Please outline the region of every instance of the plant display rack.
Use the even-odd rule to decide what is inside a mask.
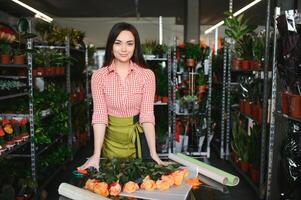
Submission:
[[[210,150],[211,150],[210,146],[211,140],[213,136],[211,126],[211,114],[212,84],[212,56],[210,52],[208,62],[208,69],[209,67],[208,76],[208,92],[205,104],[206,104],[206,108],[207,112],[205,113],[176,113],[176,102],[177,80],[177,75],[182,74],[177,71],[178,65],[176,57],[176,41],[174,38],[174,47],[170,56],[173,58],[169,59],[168,80],[168,95],[169,99],[168,106],[169,104],[168,111],[168,128],[170,145],[169,146],[169,152],[175,152],[176,142],[176,118],[180,116],[186,116],[192,120],[197,119],[201,119],[206,118],[206,132],[204,141],[207,141],[206,146],[206,151],[199,150],[201,151],[192,151],[184,152],[188,155],[195,157],[205,157],[210,158]],[[197,128],[202,128],[200,124],[196,124]],[[193,77],[196,73],[193,72],[189,74]]]
[[[230,99],[231,93],[231,60],[232,56],[231,53],[232,45],[228,38],[225,38],[224,57],[223,71],[222,96],[221,124],[220,145],[220,158],[229,160],[230,156],[230,150],[231,142],[230,138],[231,126],[231,103]],[[267,120],[268,114],[268,100],[269,96],[268,85],[268,69],[269,57],[268,53],[269,49],[269,34],[266,35],[265,42],[265,50],[264,61],[265,59],[264,67],[262,71],[263,77],[263,100],[262,107],[263,109],[261,127],[261,136],[260,159],[259,186],[255,185],[245,173],[240,169],[236,166],[233,167],[244,177],[254,190],[260,198],[263,198],[266,188],[266,170],[267,162],[266,164],[267,147],[266,143],[268,131],[267,132],[268,124]],[[266,33],[270,33],[269,21],[270,23],[270,0],[267,1],[266,28],[265,26]],[[233,1],[231,0],[229,2],[229,11],[232,12],[233,8]],[[248,70],[243,72],[235,71],[237,73],[249,73],[253,70]],[[273,152],[273,147],[268,150]],[[235,165],[231,160],[230,162],[231,164]],[[246,116],[247,118],[250,116]]]
[[[295,184],[290,183],[288,186],[284,184],[288,184],[286,181],[281,179],[281,176],[294,176],[286,174],[289,172],[281,174],[279,172],[285,169],[283,168],[284,163],[281,163],[281,160],[286,159],[286,155],[282,154],[285,148],[285,151],[289,151],[285,146],[285,141],[290,143],[293,141],[288,141],[288,137],[292,124],[296,125],[300,128],[301,126],[301,118],[298,118],[290,116],[291,113],[285,114],[284,108],[282,107],[284,103],[280,93],[284,90],[283,81],[284,80],[280,81],[281,77],[279,72],[281,67],[278,59],[279,55],[276,51],[281,51],[281,49],[276,49],[282,45],[277,44],[283,41],[281,40],[277,40],[281,38],[280,30],[278,31],[274,31],[272,37],[273,46],[272,59],[272,86],[271,91],[272,95],[271,100],[271,109],[270,132],[268,140],[268,155],[267,170],[266,191],[265,198],[266,200],[279,199],[281,198],[286,199],[296,199],[292,192],[298,190],[297,180],[294,180]],[[274,30],[278,30],[277,23],[277,19],[280,15],[284,13],[281,6],[280,1],[277,1],[277,5],[274,9],[274,14],[272,24],[274,26]],[[300,145],[296,144],[294,152],[297,156]],[[292,77],[283,77],[286,79],[292,79]],[[283,187],[285,185],[289,189],[289,191]],[[296,162],[293,159],[291,162],[292,163]],[[289,102],[289,106],[293,102]],[[294,109],[288,109],[291,111]],[[297,133],[300,133],[300,129]],[[295,188],[289,188],[293,186]],[[280,182],[279,180],[284,181]],[[296,71],[293,72],[297,73]]]

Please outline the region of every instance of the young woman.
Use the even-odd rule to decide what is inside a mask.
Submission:
[[[141,158],[143,153],[146,153],[140,149],[146,146],[150,156],[153,160],[159,164],[165,164],[158,156],[156,152],[155,135],[155,130],[154,126],[155,122],[153,106],[155,91],[155,78],[154,74],[151,70],[146,68],[146,64],[143,57],[140,44],[140,39],[137,30],[133,25],[122,22],[114,25],[109,34],[106,46],[105,58],[103,67],[99,69],[92,75],[91,86],[93,101],[93,112],[92,121],[94,133],[94,154],[79,168],[84,169],[91,167],[99,168],[100,156],[107,158],[116,158],[136,157]],[[141,145],[140,137],[145,135],[147,143]]]

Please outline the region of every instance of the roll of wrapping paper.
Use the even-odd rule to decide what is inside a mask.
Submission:
[[[178,153],[177,156],[198,166],[198,169],[205,169],[215,174],[219,177],[224,177],[225,179],[224,184],[228,186],[234,186],[238,185],[239,181],[239,177],[233,175],[217,168],[205,163],[188,156],[185,155],[181,153]],[[200,172],[202,174],[214,180],[212,177],[208,176],[207,175]]]
[[[58,190],[58,193],[63,196],[69,198],[73,200],[110,200],[110,199],[103,197],[99,195],[86,190],[66,183],[61,183]]]
[[[189,161],[182,158],[177,155],[170,153],[169,152],[168,158],[172,160],[188,167],[194,170],[198,171],[198,173],[202,174],[214,180],[215,181],[225,185],[228,181],[227,177],[221,176],[205,168],[200,167],[197,165]]]

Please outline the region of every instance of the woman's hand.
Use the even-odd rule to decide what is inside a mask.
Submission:
[[[86,169],[90,167],[94,167],[98,172],[99,168],[100,157],[96,155],[92,155],[82,166],[78,167],[78,169]]]
[[[153,153],[155,154],[151,154],[151,158],[159,165],[160,165],[166,166],[170,163],[162,161],[159,157],[157,153]]]

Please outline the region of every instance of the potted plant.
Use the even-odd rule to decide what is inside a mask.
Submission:
[[[200,73],[199,71],[196,82],[197,88],[198,93],[202,93],[206,92],[207,88],[206,76],[205,75],[203,71],[201,71]]]
[[[166,56],[168,49],[167,45],[165,44],[159,45],[161,44],[157,44],[153,50],[153,52],[157,57],[161,58],[166,57]]]
[[[241,59],[242,61],[243,42],[242,40],[244,35],[245,35],[252,32],[256,27],[249,26],[248,24],[248,20],[246,19],[245,18],[243,14],[240,15],[235,17],[233,14],[229,12],[225,12],[225,16],[224,23],[226,28],[225,31],[225,35],[232,39],[231,43],[234,44],[233,47],[232,51],[234,52],[234,57],[232,61],[232,67],[235,71],[236,70],[240,69]]]
[[[0,44],[1,59],[1,63],[4,64],[10,64],[11,62],[11,50],[12,52],[10,44],[6,43],[2,43],[3,44]]]
[[[190,67],[194,68],[196,65],[201,55],[199,54],[201,54],[201,50],[199,45],[197,44],[190,43],[186,43],[185,48],[185,52],[186,66],[192,68]]]
[[[261,144],[261,128],[259,124],[255,123],[255,125],[254,123],[252,128],[251,126],[250,144],[249,148],[250,148],[249,152],[250,164],[251,162],[250,171],[250,176],[252,181],[256,184],[258,183],[259,178],[259,174],[260,156],[260,148],[259,148]]]
[[[255,68],[253,69],[258,70],[262,67],[262,60],[264,59],[265,41],[265,34],[262,32],[260,32],[260,33],[254,36],[253,39],[253,52],[254,58],[251,63],[251,68]]]

